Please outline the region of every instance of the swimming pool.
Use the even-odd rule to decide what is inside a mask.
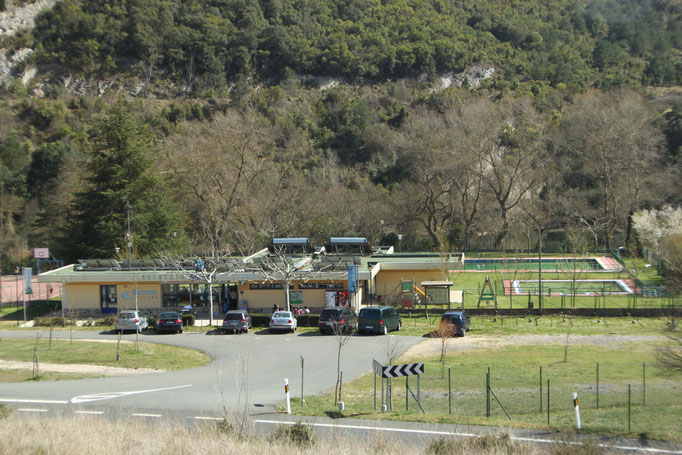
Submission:
[[[609,271],[620,270],[616,261],[609,257],[592,257],[588,258],[560,257],[542,258],[542,270],[547,272],[582,271]],[[538,258],[464,258],[463,271],[533,271],[538,270]]]
[[[591,279],[569,280],[556,280],[542,280],[542,291],[543,295],[559,296],[564,295],[580,295],[585,296],[606,294],[607,295],[624,295],[638,293],[639,291],[635,284],[632,280],[625,280],[617,279],[607,280]],[[505,294],[508,295],[511,289],[512,295],[525,295],[529,294],[534,295],[538,295],[538,280],[505,280]]]

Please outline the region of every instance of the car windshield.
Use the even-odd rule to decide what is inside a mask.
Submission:
[[[447,315],[447,319],[451,322],[457,324],[457,323],[461,323],[461,317],[458,315]]]
[[[273,314],[273,318],[289,318],[291,317],[291,313],[289,312],[277,312]]]
[[[367,318],[379,318],[380,316],[380,311],[376,309],[362,309],[359,314],[360,317]]]
[[[160,315],[160,319],[175,319],[179,318],[179,317],[177,313],[170,312],[168,313],[163,313]]]
[[[337,318],[340,314],[339,310],[331,309],[326,309],[321,312],[320,318],[326,319],[333,318]]]
[[[133,313],[120,313],[119,316],[120,319],[131,319],[135,318],[135,314]]]
[[[243,315],[240,313],[228,313],[225,319],[230,320],[239,320],[243,319]]]

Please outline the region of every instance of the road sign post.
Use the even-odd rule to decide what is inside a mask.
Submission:
[[[287,414],[291,414],[290,399],[289,389],[288,378],[284,378],[284,383],[286,402],[286,406]]]
[[[409,386],[409,383],[406,379],[406,394],[409,392],[417,402],[419,409],[425,412],[421,406],[420,399],[420,377],[424,372],[424,363],[416,363],[387,366],[383,366],[374,359],[373,364],[374,373],[382,376],[382,412],[385,410],[390,410],[390,401],[389,397],[390,385],[390,379],[397,377],[407,377],[417,375],[417,395],[415,396]],[[384,380],[386,380],[386,392],[384,390]],[[386,393],[386,404],[384,408],[384,398]],[[409,406],[406,402],[406,408]]]

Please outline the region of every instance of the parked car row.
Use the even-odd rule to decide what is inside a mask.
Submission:
[[[386,335],[390,331],[400,331],[402,324],[401,316],[393,306],[368,306],[361,309],[358,315],[348,307],[325,308],[321,313],[318,319],[318,328],[321,334],[350,334],[354,332],[361,334],[373,333]],[[248,333],[253,326],[251,317],[246,310],[231,310],[226,313],[222,323],[222,332],[243,333]],[[115,321],[115,330],[117,334],[127,330],[140,332],[149,326],[146,316],[137,311],[121,311]],[[452,336],[464,336],[466,332],[470,330],[470,317],[463,311],[447,311],[442,315],[440,324],[452,328]],[[283,332],[294,333],[297,328],[297,320],[292,311],[275,311],[269,321],[269,332]],[[183,323],[181,315],[176,312],[162,312],[156,321],[154,327],[158,333],[165,332],[183,333]]]

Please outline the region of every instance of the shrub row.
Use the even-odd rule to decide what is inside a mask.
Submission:
[[[57,326],[66,326],[75,325],[76,319],[72,318],[54,317],[34,317],[34,326],[46,327]]]

